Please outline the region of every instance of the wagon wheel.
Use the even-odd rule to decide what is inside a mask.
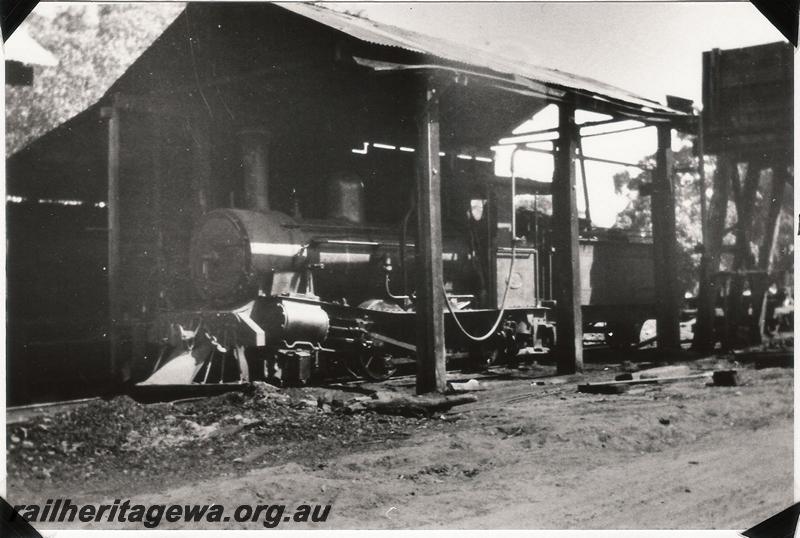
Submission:
[[[469,371],[483,371],[494,365],[505,361],[508,357],[508,350],[507,337],[503,331],[497,333],[487,340],[482,342],[474,343],[469,347],[468,352],[467,367]]]
[[[487,352],[486,347],[482,344],[474,344],[468,350],[468,354],[465,371],[472,372],[481,372],[487,370],[493,363],[496,357],[494,351]]]
[[[496,333],[490,338],[484,342],[474,343],[470,346],[468,351],[469,355],[467,359],[467,368],[472,371],[480,372],[492,366],[509,362],[514,360],[519,350],[519,344],[515,335],[511,331],[503,330]]]
[[[636,347],[638,343],[638,336],[641,326],[635,322],[625,320],[609,324],[606,330],[606,338],[609,345],[612,349],[619,350],[628,350]]]
[[[505,338],[505,348],[502,352],[502,360],[510,367],[516,367],[518,364],[517,354],[521,348],[518,338],[512,331],[506,331]]]

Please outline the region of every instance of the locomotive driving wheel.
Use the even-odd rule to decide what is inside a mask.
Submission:
[[[357,355],[358,367],[358,372],[364,377],[373,381],[384,381],[388,379],[396,373],[397,367],[394,362],[392,356],[383,349],[383,346],[375,344],[365,344],[361,349]]]

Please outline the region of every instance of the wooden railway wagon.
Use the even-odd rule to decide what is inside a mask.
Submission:
[[[165,359],[163,343],[184,346],[202,340],[209,350],[188,381],[235,381],[282,369],[285,378],[303,382],[326,361],[352,369],[352,355],[360,372],[386,374],[386,358],[452,355],[510,357],[522,346],[554,345],[579,366],[583,308],[587,321],[601,320],[630,326],[656,314],[665,328],[676,287],[656,288],[653,273],[671,283],[669,219],[655,218],[656,245],[615,241],[579,241],[575,187],[576,108],[609,115],[594,126],[635,118],[663,133],[688,122],[686,114],[595,81],[494,57],[476,50],[313,5],[227,4],[191,4],[95,105],[15,155],[9,161],[9,193],[71,188],[69,198],[106,203],[107,270],[95,280],[109,295],[86,310],[108,313],[111,357],[108,373],[116,380],[140,380]],[[563,113],[552,153],[557,170],[551,184],[495,176],[492,146],[550,103],[558,103]],[[552,194],[554,210],[546,245],[516,230],[515,194]],[[653,190],[668,212],[672,207],[671,186],[662,182]],[[464,335],[483,333],[497,321],[482,344]],[[28,316],[24,309],[11,305],[10,318]],[[665,157],[656,178],[669,172]],[[661,158],[668,151],[661,135]]]

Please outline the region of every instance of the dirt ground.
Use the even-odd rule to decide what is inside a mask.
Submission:
[[[733,387],[710,386],[708,379],[635,386],[622,395],[588,395],[575,390],[579,378],[553,377],[553,367],[536,365],[520,370],[497,370],[478,377],[486,390],[474,393],[479,400],[432,417],[414,418],[347,412],[340,405],[361,394],[328,388],[277,390],[262,388],[251,394],[236,394],[183,403],[141,405],[125,397],[93,403],[63,415],[34,417],[8,426],[8,498],[14,505],[61,497],[76,503],[110,503],[122,497],[145,504],[219,503],[223,505],[320,503],[333,505],[325,524],[282,523],[280,528],[544,528],[746,529],[792,503],[792,457],[793,369],[756,367],[709,359],[689,364],[693,370],[736,366],[741,383]],[[581,382],[611,380],[624,369],[622,365],[590,365]],[[261,522],[229,523],[162,523],[160,528],[263,528]],[[141,523],[51,524],[49,528],[141,528]],[[381,390],[411,391],[412,376],[387,383]],[[476,376],[454,373],[450,378],[466,380]]]

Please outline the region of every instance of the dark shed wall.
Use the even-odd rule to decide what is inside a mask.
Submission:
[[[414,113],[416,90],[414,73],[377,74],[352,62],[352,55],[403,62],[418,60],[420,56],[402,49],[371,45],[270,4],[219,4],[191,4],[110,89],[101,105],[110,105],[117,96],[121,117],[120,219],[121,225],[121,287],[125,319],[135,319],[157,308],[190,304],[194,298],[188,279],[188,248],[191,231],[202,210],[198,191],[207,180],[206,209],[243,204],[242,177],[238,132],[245,127],[262,127],[271,131],[270,194],[272,208],[291,213],[293,192],[304,217],[324,217],[326,179],[339,170],[357,171],[365,180],[368,200],[367,220],[395,225],[404,213],[414,175],[413,154],[372,153],[367,159],[350,153],[367,141],[415,147],[417,141]],[[97,105],[41,139],[29,153],[12,160],[14,183],[34,192],[63,189],[64,197],[105,200],[108,129]],[[443,95],[443,150],[452,151],[487,146],[542,104],[479,86],[468,89],[458,88]]]
[[[93,203],[106,200],[106,136],[105,121],[100,116],[100,106],[91,107],[54,130],[44,135],[13,155],[7,161],[7,191],[9,195],[20,196],[30,199],[59,199],[80,200]]]
[[[395,200],[408,198],[408,189],[413,179],[413,157],[406,155],[384,155],[393,165],[377,167],[374,159],[355,159],[351,151],[366,141],[413,144],[415,139],[413,82],[408,74],[375,77],[371,71],[336,59],[338,49],[359,45],[354,39],[270,5],[203,5],[193,5],[159,38],[110,90],[127,109],[122,112],[121,218],[121,284],[124,318],[136,319],[159,307],[186,308],[196,300],[189,281],[188,248],[192,229],[202,212],[197,191],[203,184],[202,175],[209,180],[204,193],[209,209],[243,205],[242,164],[238,132],[249,127],[264,128],[270,132],[270,206],[291,214],[293,191],[304,217],[324,217],[326,179],[339,170],[358,170],[377,203],[369,205],[369,215],[396,223],[403,209]],[[383,169],[378,178],[374,172],[378,167]]]

